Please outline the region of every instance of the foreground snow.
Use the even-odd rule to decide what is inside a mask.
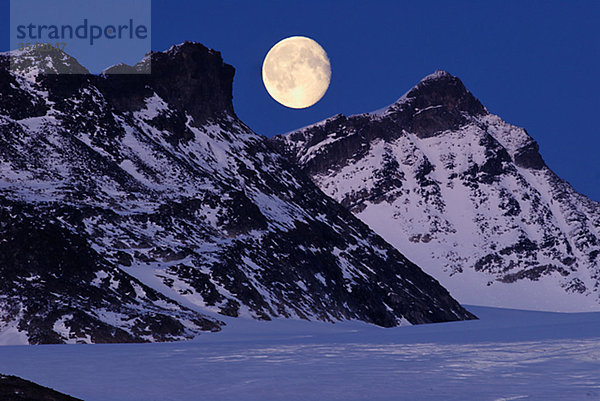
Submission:
[[[17,375],[88,401],[135,400],[396,400],[599,400],[600,393],[600,313],[562,314],[476,307],[467,307],[482,320],[385,329],[360,323],[327,324],[298,321],[261,322],[231,319],[223,332],[203,335],[193,342],[163,344],[107,345],[10,346],[0,348],[0,372]]]

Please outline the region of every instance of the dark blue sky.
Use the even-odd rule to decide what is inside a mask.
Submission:
[[[600,1],[430,1],[424,2],[392,1],[236,1],[232,0],[192,1],[154,0],[152,11],[152,48],[161,51],[176,43],[191,39],[221,51],[226,62],[235,66],[234,101],[238,116],[257,132],[269,136],[312,123],[338,113],[352,114],[370,111],[392,103],[424,76],[438,69],[444,69],[459,77],[489,110],[511,123],[525,128],[539,142],[542,154],[551,168],[574,185],[577,190],[600,201],[600,130],[597,119],[600,112]],[[291,35],[306,35],[319,42],[328,53],[332,64],[332,81],[328,92],[321,101],[309,109],[299,110],[288,109],[271,99],[262,85],[261,67],[264,56],[273,44]],[[8,9],[5,5],[0,25],[5,27]],[[7,32],[3,32],[2,49],[8,48]]]

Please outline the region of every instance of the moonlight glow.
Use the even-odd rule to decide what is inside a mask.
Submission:
[[[330,82],[331,70],[329,59],[326,53],[318,43],[308,37],[295,36],[284,39],[273,46],[266,56],[263,64],[262,73],[264,85],[271,96],[277,101],[287,107],[299,109],[311,106],[320,100],[327,90]]]

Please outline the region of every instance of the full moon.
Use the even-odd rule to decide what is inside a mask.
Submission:
[[[315,41],[309,38],[300,36],[294,36],[282,40],[273,46],[264,59],[262,70],[263,82],[269,94],[278,102],[285,106],[296,109],[308,108],[318,102],[326,92],[330,84],[331,68],[329,59],[323,48]]]

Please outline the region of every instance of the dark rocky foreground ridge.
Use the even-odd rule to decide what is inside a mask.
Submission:
[[[392,105],[379,111],[352,116],[337,115],[322,122],[271,140],[274,146],[305,171],[323,191],[346,207],[394,246],[441,282],[461,303],[530,309],[565,311],[600,310],[600,204],[578,193],[549,169],[539,152],[539,146],[524,129],[509,124],[488,112],[459,79],[444,71],[438,71],[424,79]]]
[[[9,376],[0,374],[0,400],[9,401],[81,401],[81,400],[58,392],[50,388],[44,387],[27,380],[25,380],[15,376]]]
[[[151,53],[135,67],[114,67],[132,74],[42,74],[59,71],[82,72],[82,67],[65,53],[18,53],[22,68],[16,73],[9,69],[9,54],[0,55],[0,277],[0,333],[12,341],[34,343],[164,341],[191,338],[204,330],[221,330],[219,315],[252,317],[267,320],[278,317],[326,320],[358,319],[384,326],[438,322],[473,318],[436,282],[341,206],[323,194],[307,176],[271,148],[266,139],[255,134],[235,116],[231,100],[234,69],[223,62],[219,53],[188,41],[161,53]],[[151,75],[134,73],[151,61]],[[36,68],[35,58],[43,58],[44,72]]]

